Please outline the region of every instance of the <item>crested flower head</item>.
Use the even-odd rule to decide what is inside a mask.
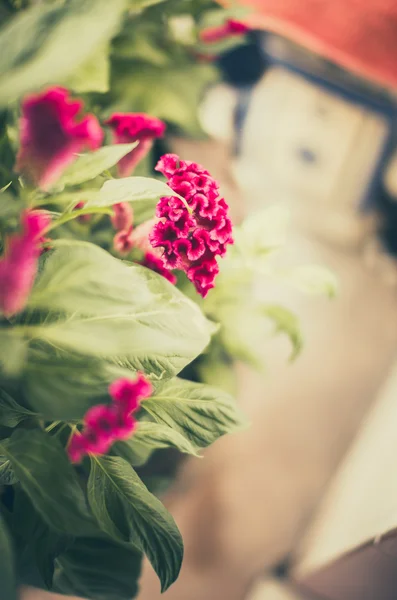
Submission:
[[[81,118],[77,117],[83,106],[82,102],[78,100],[71,100],[68,91],[59,87],[53,87],[43,92],[26,97],[22,104],[22,116],[20,122],[20,147],[17,157],[16,170],[21,173],[32,183],[46,189],[55,183],[65,169],[75,160],[78,153],[88,148],[94,150],[102,144],[103,132],[95,116],[89,115]]]
[[[214,280],[219,271],[216,256],[225,256],[226,246],[233,243],[232,232],[232,224],[228,215],[228,206],[224,199],[220,197],[218,184],[202,166],[190,161],[181,161],[177,155],[169,154],[161,158],[155,169],[168,177],[168,186],[180,196],[161,197],[155,212],[159,220],[154,226],[149,239],[153,247],[162,249],[164,265],[170,269],[178,268],[184,270],[188,278],[195,286],[198,292],[204,297],[214,285]]]
[[[122,143],[139,142],[136,147],[119,161],[118,166],[119,173],[122,177],[130,175],[141,159],[150,151],[154,139],[162,137],[165,131],[165,123],[158,119],[144,113],[115,113],[104,123],[111,128],[113,132],[114,142],[118,144]]]
[[[25,306],[36,276],[38,261],[41,251],[41,245],[44,240],[43,234],[50,223],[50,216],[44,211],[33,210],[22,213],[21,218],[21,232],[10,236],[6,239],[4,253],[0,260],[0,312],[7,316],[11,316],[21,311]]]
[[[85,455],[90,454],[97,455],[106,454],[114,442],[129,438],[135,430],[138,423],[133,414],[139,409],[141,400],[148,397],[152,394],[152,386],[142,373],[138,373],[137,379],[133,380],[123,378],[114,381],[109,387],[109,393],[111,397],[111,403],[107,405],[101,404],[91,407],[84,416],[83,421],[84,427],[81,432],[75,432],[71,437],[67,449],[70,460],[74,463],[80,462]]]

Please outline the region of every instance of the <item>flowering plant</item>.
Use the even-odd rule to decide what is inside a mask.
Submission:
[[[229,319],[222,294],[236,286],[227,271],[236,272],[245,227],[233,230],[226,201],[220,195],[218,184],[204,167],[166,152],[156,166],[157,176],[145,177],[149,152],[168,127],[198,132],[194,108],[202,85],[214,75],[213,66],[194,63],[196,75],[189,73],[194,90],[186,89],[186,74],[206,43],[216,44],[216,51],[246,31],[228,14],[223,23],[205,20],[206,11],[219,13],[208,0],[169,1],[143,0],[0,0],[0,14],[5,23],[0,33],[0,497],[1,598],[16,600],[18,583],[27,579],[38,586],[95,600],[128,600],[136,595],[143,554],[150,560],[165,591],[178,576],[184,548],[175,522],[152,491],[153,484],[140,469],[154,450],[170,447],[194,456],[222,435],[240,429],[242,421],[232,397],[217,387],[177,377],[208,348],[219,348],[233,356],[237,354],[217,325]],[[188,16],[188,35],[181,38],[181,16]]]

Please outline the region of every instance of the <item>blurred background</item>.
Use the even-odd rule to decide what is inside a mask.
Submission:
[[[397,5],[392,1],[246,0],[247,12],[242,19],[251,28],[244,42],[216,59],[224,81],[208,87],[199,108],[200,123],[208,138],[199,142],[175,136],[170,143],[176,153],[207,166],[220,183],[238,221],[274,204],[288,208],[291,219],[283,259],[326,265],[338,276],[339,292],[332,302],[272,286],[264,276],[262,285],[269,298],[276,298],[298,315],[304,336],[303,352],[293,364],[288,363],[288,349],[282,339],[260,347],[267,370],[261,373],[242,364],[236,366],[238,400],[251,422],[249,430],[219,441],[206,453],[204,461],[187,461],[179,468],[177,482],[164,497],[184,536],[186,552],[181,578],[164,596],[173,600],[296,600],[304,598],[339,600],[387,600],[397,598],[397,544],[393,544],[397,518],[396,452],[397,382],[395,375],[397,343],[397,188],[396,95]],[[142,581],[141,600],[157,599],[157,585],[148,567]]]

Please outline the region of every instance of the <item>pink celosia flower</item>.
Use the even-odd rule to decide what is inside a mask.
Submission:
[[[121,440],[128,439],[137,427],[137,421],[132,414],[139,409],[141,400],[150,396],[152,392],[152,386],[142,373],[138,373],[137,379],[133,380],[123,378],[115,381],[109,386],[109,393],[112,399],[111,404],[107,405],[102,404],[91,407],[86,413],[83,420],[84,426],[82,432],[75,432],[70,439],[67,450],[71,462],[76,463],[80,462],[85,455],[89,454],[100,455],[108,452],[113,443]]]
[[[0,260],[0,311],[8,317],[20,312],[25,306],[34,282],[37,271],[38,258],[41,252],[41,245],[44,240],[43,235],[50,222],[50,216],[44,211],[25,211],[21,216],[22,232],[8,237],[5,241],[4,253]]]
[[[114,143],[128,143],[138,141],[139,145],[119,161],[118,166],[119,175],[123,177],[131,174],[138,163],[150,151],[154,139],[162,137],[165,130],[165,123],[158,119],[144,113],[115,113],[104,123],[113,129]]]
[[[113,205],[113,214],[111,217],[111,222],[113,226],[116,231],[121,231],[129,229],[133,224],[133,210],[131,206],[128,202],[121,202]]]
[[[85,439],[81,433],[75,432],[71,438],[68,447],[68,455],[71,462],[75,463],[79,463],[82,459],[86,452],[86,443]]]
[[[56,182],[66,167],[74,161],[78,153],[87,148],[94,150],[100,146],[103,138],[103,132],[95,116],[88,115],[78,120],[78,115],[84,104],[78,100],[70,100],[68,91],[59,87],[54,87],[35,95],[28,96],[22,103],[22,116],[20,122],[20,147],[17,157],[16,170],[21,173],[32,183],[46,189]]]
[[[123,414],[127,414],[136,411],[139,407],[141,400],[151,395],[153,390],[151,383],[148,381],[142,373],[138,373],[138,377],[134,380],[124,379],[120,379],[113,382],[109,387],[109,393],[113,400],[117,405]]]
[[[177,280],[176,276],[168,269],[166,267],[162,258],[148,251],[144,256],[144,257],[140,264],[150,269],[166,278],[170,283],[175,284]]]
[[[201,40],[206,43],[212,43],[217,42],[229,37],[243,35],[251,29],[246,25],[236,20],[230,19],[223,24],[219,26],[209,27],[201,31],[199,36]]]
[[[126,230],[120,231],[114,236],[113,241],[113,247],[116,252],[122,256],[127,256],[130,252],[134,245],[132,237],[132,226]]]
[[[201,165],[188,161],[181,161],[177,155],[169,154],[161,158],[155,169],[167,176],[169,187],[184,199],[174,196],[160,198],[156,211],[159,222],[155,224],[150,236],[151,245],[155,248],[162,248],[164,265],[170,269],[178,268],[184,270],[203,298],[214,285],[214,280],[219,271],[216,256],[224,256],[227,244],[233,244],[232,231],[232,224],[228,215],[228,206],[223,198],[219,198],[219,188],[217,183]]]

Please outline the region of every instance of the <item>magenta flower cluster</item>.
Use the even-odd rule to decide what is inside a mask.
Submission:
[[[98,121],[94,115],[88,115],[79,119],[78,115],[83,107],[82,101],[70,99],[68,90],[58,87],[53,87],[39,94],[29,96],[22,102],[22,114],[20,122],[20,148],[17,156],[16,171],[21,172],[28,181],[44,189],[48,189],[55,183],[62,173],[76,158],[78,153],[87,148],[94,150],[101,145],[103,138],[103,132]]]
[[[137,379],[133,380],[123,378],[114,381],[109,387],[109,391],[112,401],[109,405],[102,404],[94,406],[87,411],[83,419],[84,427],[82,431],[73,433],[68,446],[68,455],[72,463],[79,463],[86,454],[101,455],[107,453],[114,442],[127,439],[131,436],[137,426],[137,421],[133,414],[139,409],[141,401],[152,394],[152,386],[142,373],[138,373]]]
[[[169,187],[180,196],[162,197],[157,205],[156,214],[159,220],[154,226],[150,236],[150,242],[154,248],[162,248],[165,266],[170,269],[182,269],[203,297],[214,287],[214,280],[219,271],[216,258],[224,256],[227,245],[233,243],[232,224],[228,214],[228,206],[224,199],[219,196],[219,187],[208,171],[196,163],[181,160],[177,155],[167,154],[162,157],[155,168],[167,177]]]
[[[68,90],[60,87],[52,87],[42,92],[26,97],[22,103],[20,125],[20,147],[16,161],[15,170],[23,175],[27,181],[46,190],[55,184],[66,168],[75,161],[80,152],[87,149],[94,150],[100,147],[105,135],[97,118],[91,114],[82,116],[83,102],[71,98]],[[104,123],[113,130],[114,143],[140,142],[134,149],[119,161],[118,167],[120,176],[130,175],[139,161],[149,152],[154,139],[163,135],[165,130],[165,124],[157,118],[141,113],[115,113]]]
[[[9,236],[5,241],[4,253],[0,260],[0,312],[9,317],[21,311],[25,306],[34,282],[37,271],[38,259],[40,255],[44,232],[50,223],[50,216],[44,211],[26,211],[21,214],[21,232]]]

